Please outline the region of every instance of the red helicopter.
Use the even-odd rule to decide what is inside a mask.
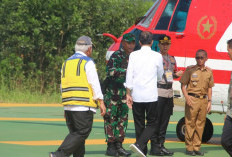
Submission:
[[[230,0],[157,0],[144,16],[139,18],[134,25],[124,32],[122,35],[130,32],[136,36],[136,45],[135,50],[140,49],[139,40],[139,36],[142,31],[148,31],[152,33],[154,42],[153,41],[152,49],[159,52],[158,43],[159,36],[165,34],[171,37],[172,42],[169,54],[175,56],[178,68],[184,71],[187,66],[196,64],[195,59],[195,52],[199,49],[203,49],[207,51],[209,60],[206,63],[207,66],[213,69],[214,80],[215,82],[215,87],[213,88],[212,113],[225,113],[227,109],[227,102],[229,82],[231,77],[232,63],[227,53],[227,40],[232,39],[232,1]],[[120,48],[122,36],[117,38],[111,34],[104,33],[101,35],[107,36],[113,39],[114,43],[111,45],[106,54],[106,61],[108,61],[112,53]],[[175,80],[173,88],[174,90],[174,101],[175,105],[184,105],[185,101],[178,80]],[[206,142],[210,140],[213,134],[213,126],[210,120],[207,117],[203,138],[203,142]],[[181,141],[184,141],[184,137],[185,125],[184,118],[179,120],[176,128],[177,136]]]

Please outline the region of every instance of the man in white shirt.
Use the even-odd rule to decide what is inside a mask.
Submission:
[[[91,58],[92,50],[92,45],[91,38],[87,36],[81,36],[77,41],[75,47],[75,54],[70,57],[63,63],[61,73],[61,79],[62,105],[64,105],[66,123],[69,130],[69,133],[66,137],[61,145],[56,152],[50,152],[48,157],[66,157],[72,155],[75,157],[84,157],[85,151],[85,141],[91,132],[93,120],[93,114],[96,113],[96,109],[99,107],[101,111],[101,115],[104,116],[106,111],[105,106],[103,100],[103,95],[100,86],[99,80],[96,69],[95,64]]]
[[[130,148],[140,156],[145,157],[147,150],[147,143],[155,130],[155,125],[157,122],[157,114],[156,112],[158,103],[157,102],[158,98],[157,81],[161,81],[164,70],[163,69],[163,60],[161,54],[151,50],[151,47],[153,43],[152,38],[152,34],[149,32],[142,32],[139,41],[141,46],[140,50],[132,52],[130,55],[129,60],[127,71],[126,80],[125,86],[127,87],[127,104],[129,108],[132,108],[134,120],[136,136],[136,143],[131,145]],[[147,121],[145,126],[145,116]]]

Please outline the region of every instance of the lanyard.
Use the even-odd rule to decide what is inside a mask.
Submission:
[[[168,53],[166,56],[162,55],[163,56],[163,60],[165,64],[166,66],[167,64],[167,70],[171,70],[172,68],[171,67],[171,63],[169,62],[171,62],[169,58],[169,57]]]
[[[166,54],[167,58],[166,60],[164,54],[163,56],[163,60],[167,66],[167,69],[165,70],[164,77],[166,83],[172,83],[173,81],[173,73],[171,69],[173,69],[169,66],[171,65],[168,53],[167,56]]]

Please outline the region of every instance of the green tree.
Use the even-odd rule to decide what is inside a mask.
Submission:
[[[62,62],[67,58],[74,53],[74,44],[78,37],[85,35],[91,36],[96,47],[93,56],[97,63],[98,72],[102,80],[105,76],[105,52],[112,42],[111,39],[97,37],[96,34],[106,32],[111,33],[119,37],[127,28],[133,25],[136,17],[143,16],[148,9],[152,4],[152,2],[146,2],[138,0],[80,0],[76,1],[66,0],[0,0],[0,60],[0,87],[2,83],[10,89],[21,88],[28,89],[32,91],[49,92],[58,91],[60,80],[60,70]]]

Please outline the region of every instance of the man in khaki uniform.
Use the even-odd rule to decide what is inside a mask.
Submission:
[[[206,114],[210,112],[211,108],[212,88],[214,85],[213,74],[210,69],[205,67],[205,63],[207,60],[207,52],[204,50],[198,50],[196,53],[196,59],[197,65],[193,66],[189,66],[184,73],[180,81],[181,85],[181,88],[186,100],[185,111],[185,121],[186,127],[185,136],[186,150],[186,154],[193,156],[198,155],[203,156],[204,154],[200,149],[206,118]]]

